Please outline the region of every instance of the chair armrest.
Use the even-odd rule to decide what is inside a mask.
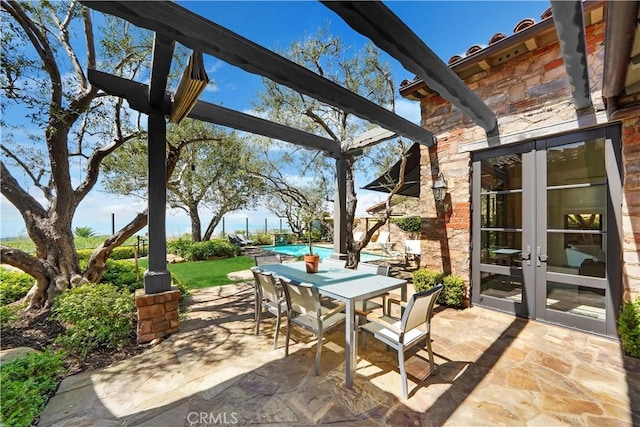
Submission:
[[[329,317],[344,310],[346,308],[345,304],[342,303],[324,313],[320,316],[321,320],[327,319]]]
[[[396,333],[401,334],[404,332],[401,329],[390,323],[376,314],[375,313],[371,313],[367,315],[367,320],[382,325],[387,328]]]
[[[388,301],[390,303],[394,303],[399,305],[404,308],[406,308],[407,304],[407,302],[394,298],[389,298]]]
[[[368,317],[366,316],[371,312],[367,312],[362,310],[357,310],[356,308],[355,312],[356,316],[364,317]]]

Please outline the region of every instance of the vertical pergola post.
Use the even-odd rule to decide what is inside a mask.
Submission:
[[[346,237],[347,229],[347,220],[346,215],[347,213],[346,198],[347,164],[345,157],[340,157],[336,159],[336,182],[334,200],[334,252],[331,258],[342,259],[347,259]]]
[[[166,124],[163,113],[151,113],[148,117],[148,228],[149,242],[148,269],[144,275],[144,287],[146,295],[164,292],[171,290],[171,277],[167,268],[166,237],[165,223],[166,215]]]

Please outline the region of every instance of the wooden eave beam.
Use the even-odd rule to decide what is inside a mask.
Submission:
[[[82,4],[90,8],[125,19],[139,27],[148,29],[164,35],[187,47],[216,57],[251,73],[261,75],[301,93],[341,109],[347,112],[391,130],[413,141],[429,145],[434,145],[430,134],[420,127],[384,108],[263,47],[172,2],[162,1],[93,1],[81,0]]]
[[[156,33],[154,39],[151,76],[149,88],[149,95],[148,100],[150,104],[158,107],[164,102],[166,91],[167,82],[173,55],[175,43],[174,41],[160,34]]]
[[[632,51],[634,36],[638,20],[639,3],[634,1],[613,1],[607,3],[605,39],[608,41],[605,47],[603,81],[603,96],[607,99],[611,99],[615,101],[615,98],[622,96],[625,90],[625,79],[629,60]]]
[[[233,128],[251,133],[258,134],[309,148],[323,151],[332,157],[341,157],[340,145],[335,141],[269,121],[202,101],[198,101],[187,117],[195,119],[205,121]],[[148,114],[162,112],[165,116],[171,113],[171,101],[169,95],[166,95],[161,108],[157,108],[148,103],[147,98],[150,86],[95,70],[89,69],[88,77],[91,82],[106,93],[126,99],[132,109]]]
[[[553,12],[553,17],[559,41],[562,56],[572,90],[572,96],[576,110],[586,109],[592,106],[588,70],[584,19],[582,0],[561,1],[553,0],[551,4]]]
[[[320,1],[328,8],[337,14],[356,31],[371,39],[375,44],[395,58],[409,71],[413,73],[425,82],[431,89],[460,109],[463,113],[486,131],[488,135],[496,135],[498,130],[497,119],[494,113],[411,29],[381,2],[335,1]]]

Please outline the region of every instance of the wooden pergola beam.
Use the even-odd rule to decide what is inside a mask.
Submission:
[[[337,1],[320,1],[328,8],[337,14],[356,31],[367,37],[379,47],[395,58],[407,69],[424,81],[428,86],[461,110],[467,116],[484,129],[489,136],[496,135],[498,131],[497,118],[493,112],[422,40],[399,18],[381,2]]]
[[[325,103],[332,105],[416,142],[428,145],[433,145],[432,135],[420,127],[388,110],[255,43],[182,7],[175,3],[164,1],[151,2],[139,1],[93,1],[81,0],[82,4],[90,8],[125,19],[139,27],[149,29],[172,39],[187,47],[211,55],[251,73],[260,75]]]
[[[324,152],[331,157],[341,157],[340,146],[336,141],[296,129],[263,119],[203,101],[198,101],[189,114],[188,117],[244,131],[295,144],[306,148],[318,150]]]
[[[583,11],[582,0],[562,1],[553,0],[551,3],[556,31],[558,36],[562,56],[572,90],[572,96],[576,110],[588,109],[592,104],[589,81]]]
[[[252,133],[322,151],[333,157],[341,157],[340,145],[335,141],[243,113],[199,100],[189,114],[188,117]],[[93,84],[105,92],[126,99],[130,106],[138,111],[149,113],[161,113],[165,115],[169,114],[171,107],[169,95],[165,94],[162,104],[156,109],[146,101],[149,89],[147,85],[99,71],[90,68],[88,73],[89,79]]]
[[[167,82],[174,50],[175,42],[169,38],[156,33],[154,39],[152,65],[152,70],[150,83],[148,99],[149,104],[158,107],[162,105],[165,99]]]

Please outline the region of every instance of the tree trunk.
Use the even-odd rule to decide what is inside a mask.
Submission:
[[[114,249],[122,244],[147,224],[148,216],[147,209],[144,212],[140,213],[128,224],[112,236],[107,239],[97,248],[94,251],[90,257],[84,275],[85,280],[92,283],[99,283],[103,276],[106,265],[106,261]]]
[[[225,212],[224,213],[221,211],[212,218],[203,237],[203,240],[206,241],[210,240],[213,234],[215,228],[219,223]]]
[[[201,228],[201,221],[199,216],[198,209],[197,205],[189,205],[189,215],[191,223],[191,233],[193,242],[198,242],[202,241]]]
[[[49,308],[55,297],[67,289],[78,285],[84,282],[80,270],[72,232],[69,227],[60,226],[60,222],[32,215],[24,214],[30,217],[27,222],[30,226],[28,230],[30,236],[36,245],[36,257],[23,251],[3,246],[0,252],[3,262],[27,272],[37,280],[26,297],[29,309]]]

